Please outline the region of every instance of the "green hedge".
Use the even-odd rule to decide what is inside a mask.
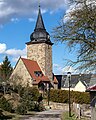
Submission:
[[[54,89],[50,91],[50,101],[61,103],[68,103],[68,97],[69,91],[65,90],[54,90]],[[89,93],[83,92],[71,91],[70,94],[71,98],[71,102],[74,102],[82,104],[89,104],[90,102],[90,97]]]

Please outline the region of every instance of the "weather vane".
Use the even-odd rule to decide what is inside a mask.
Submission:
[[[38,0],[38,5],[40,8],[40,0]]]

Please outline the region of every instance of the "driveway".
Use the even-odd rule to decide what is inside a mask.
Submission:
[[[34,117],[30,117],[26,119],[23,120],[61,120],[60,118],[60,114],[61,116],[62,112],[65,112],[62,110],[46,110],[48,111],[37,112],[36,115],[32,116]]]

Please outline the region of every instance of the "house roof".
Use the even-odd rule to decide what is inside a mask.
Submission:
[[[53,78],[54,84],[58,84],[58,81],[56,77],[54,75],[54,80]]]
[[[93,74],[91,77],[91,79],[89,85],[90,86],[92,86],[96,84],[96,74]]]
[[[96,82],[95,85],[88,87],[86,91],[88,92],[95,91],[96,91]]]
[[[70,83],[72,88],[74,88],[79,81],[80,81],[87,87],[89,85],[92,74],[77,74],[75,75],[71,75],[71,78]],[[69,81],[67,75],[62,75],[62,78],[61,87],[68,88]]]
[[[61,89],[61,85],[65,83],[65,80],[63,79],[63,75],[55,75],[56,78],[58,82],[58,88]]]
[[[45,76],[42,72],[42,75],[38,76],[36,76],[35,72],[37,71],[41,71],[41,70],[39,66],[36,61],[31,60],[23,58],[20,59],[22,60],[30,75],[33,79],[33,81],[34,79],[33,84],[37,84],[41,81],[45,82],[49,82],[49,80],[47,76]]]

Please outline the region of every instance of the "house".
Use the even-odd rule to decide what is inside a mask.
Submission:
[[[96,84],[96,74],[93,74],[91,77],[91,79],[89,85],[90,86],[92,86]]]
[[[75,75],[71,75],[70,82],[70,86],[71,84],[70,90],[76,91],[85,92],[90,83],[92,75],[93,74],[77,74]],[[67,76],[68,75],[55,75],[58,81],[58,84],[61,84],[58,86],[61,86],[61,89],[64,90],[69,90],[69,80]]]
[[[54,75],[56,78],[58,82],[58,89],[61,89],[61,82],[65,82],[63,79],[63,75]]]
[[[88,89],[85,91],[90,93],[90,99],[91,113],[91,120],[96,120],[96,82],[95,83],[95,84],[87,88]],[[96,77],[95,76],[95,81],[96,81]]]
[[[36,24],[34,31],[34,32],[31,33],[30,37],[30,41],[26,43],[27,49],[27,58],[22,58],[20,57],[15,67],[11,76],[10,75],[10,79],[14,79],[12,80],[18,79],[15,81],[19,84],[23,84],[21,85],[26,86],[28,83],[30,87],[31,86],[35,86],[39,87],[43,82],[43,85],[47,88],[49,83],[51,83],[52,86],[57,89],[58,82],[56,78],[54,76],[53,78],[52,63],[52,47],[53,43],[51,42],[49,33],[46,31],[43,20],[40,8],[40,5],[39,8],[38,15],[37,19]]]

